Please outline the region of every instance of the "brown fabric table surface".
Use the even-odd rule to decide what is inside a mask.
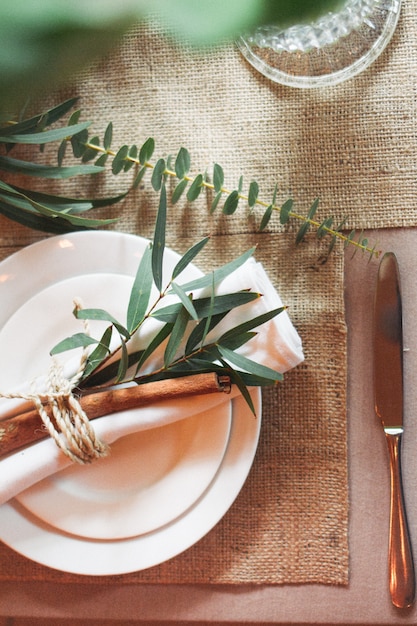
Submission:
[[[277,183],[279,203],[291,195],[304,213],[317,195],[321,200],[320,215],[347,216],[349,228],[398,226],[415,224],[415,69],[415,0],[406,3],[393,42],[371,69],[352,81],[327,90],[293,90],[270,83],[249,67],[232,45],[198,54],[172,44],[152,26],[135,28],[111,55],[83,74],[53,100],[79,94],[84,119],[93,119],[94,132],[101,135],[110,119],[114,125],[114,146],[143,142],[150,135],[156,139],[156,157],[176,153],[182,145],[191,152],[193,173],[211,169],[214,162],[222,164],[229,189],[235,188],[241,175],[246,185],[255,178],[260,186],[260,197],[269,202]],[[84,577],[57,572],[31,562],[2,545],[0,549],[0,578],[19,581],[98,582],[109,581],[179,583],[317,583],[346,585],[349,578],[348,537],[349,498],[347,464],[346,385],[346,336],[343,295],[343,250],[338,247],[325,265],[316,264],[324,246],[309,235],[305,244],[295,247],[293,227],[285,231],[274,217],[265,232],[258,233],[260,215],[250,216],[243,204],[232,218],[209,214],[204,197],[195,205],[180,203],[169,211],[167,245],[180,252],[209,232],[213,240],[198,262],[206,270],[226,261],[256,243],[257,254],[290,309],[291,316],[303,339],[306,362],[287,375],[278,390],[264,392],[261,440],[252,471],[239,497],[219,524],[196,545],[171,561],[146,571],[114,577]],[[129,195],[121,207],[107,213],[121,212],[118,230],[151,236],[157,201],[147,178],[143,188]],[[0,217],[0,258],[44,236]],[[93,194],[125,189],[132,175],[113,177],[109,174],[84,191]],[[75,184],[67,183],[65,193],[74,192]]]

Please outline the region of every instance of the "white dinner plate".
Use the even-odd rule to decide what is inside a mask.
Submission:
[[[162,562],[187,549],[208,532],[228,510],[239,492],[249,472],[257,446],[260,426],[260,392],[256,389],[253,394],[258,416],[256,420],[240,397],[209,415],[185,420],[147,432],[127,437],[114,444],[112,457],[95,463],[89,468],[72,467],[28,490],[20,497],[0,507],[0,537],[8,545],[29,558],[54,568],[75,573],[100,575],[117,574],[143,569]],[[73,296],[82,296],[85,306],[104,307],[120,318],[126,309],[129,289],[147,240],[130,235],[112,232],[85,232],[50,238],[24,249],[0,263],[0,357],[1,387],[21,381],[23,366],[25,378],[39,374],[39,364],[47,363],[49,350],[62,336],[80,330],[71,314]],[[165,271],[170,273],[179,257],[167,249]],[[37,330],[20,339],[23,327],[34,328],[23,323],[29,316]],[[197,268],[189,266],[183,276],[187,281],[201,274]],[[11,344],[19,348],[17,355],[10,351]],[[135,456],[136,450],[141,453],[144,465]]]
[[[74,465],[38,483],[20,494],[17,498],[27,509],[47,523],[63,531],[95,539],[119,539],[152,531],[166,524],[185,512],[203,493],[215,475],[225,452],[230,430],[230,402],[223,402],[213,415],[202,414],[158,428],[132,434],[115,442],[112,446],[110,455],[82,468]],[[106,309],[123,322],[133,279],[114,274],[88,274],[58,281],[28,299],[15,313],[0,331],[0,377],[2,389],[13,389],[19,382],[32,380],[41,373],[47,372],[50,362],[49,349],[68,335],[84,329],[72,314],[74,295],[81,299],[85,306]],[[92,336],[100,337],[107,324],[91,322],[90,327]],[[78,362],[72,356],[70,362]]]

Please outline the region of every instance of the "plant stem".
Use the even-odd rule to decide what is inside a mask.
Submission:
[[[320,230],[324,233],[342,242],[346,245],[352,245],[363,252],[378,257],[380,253],[373,247],[369,247],[366,240],[356,240],[352,237],[353,233],[346,235],[339,230],[335,229],[307,216],[298,213],[292,210],[288,212],[288,217],[294,219]],[[86,141],[85,147],[110,156],[115,157],[117,152]],[[138,166],[154,169],[154,165],[147,161],[142,164],[138,158],[127,155],[125,160],[130,162]],[[201,186],[208,190],[215,191],[215,186],[203,177]],[[271,204],[262,200],[257,198],[255,202],[256,207],[270,208]],[[166,167],[163,173],[165,177],[177,178],[176,172]],[[238,198],[245,202],[249,202],[249,197],[242,192],[238,192]],[[223,195],[231,195],[232,191],[222,186],[220,190]],[[190,183],[194,180],[194,176],[186,175],[182,178]],[[272,210],[280,212],[281,207],[272,203]]]

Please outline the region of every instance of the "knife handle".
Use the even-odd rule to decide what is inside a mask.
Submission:
[[[392,603],[399,608],[406,608],[412,606],[415,596],[415,576],[413,559],[404,503],[401,470],[401,432],[385,432],[389,452],[391,489],[390,506],[389,557],[389,584]]]

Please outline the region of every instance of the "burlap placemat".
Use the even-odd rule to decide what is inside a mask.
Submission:
[[[195,174],[220,162],[226,174],[226,185],[233,189],[242,174],[246,185],[253,178],[259,182],[262,197],[268,202],[277,183],[279,203],[291,195],[304,211],[316,196],[320,196],[323,217],[333,213],[338,221],[347,216],[350,227],[402,225],[414,223],[412,159],[415,150],[414,59],[410,53],[415,36],[414,0],[406,3],[395,39],[372,68],[354,80],[331,89],[316,91],[293,90],[272,84],[249,67],[233,46],[197,54],[162,37],[154,25],[133,30],[109,57],[84,73],[60,97],[79,94],[84,117],[94,121],[94,131],[102,135],[109,120],[114,122],[114,146],[143,142],[149,135],[155,137],[157,157],[176,153],[181,145],[189,149]],[[340,247],[325,265],[314,264],[323,248],[312,239],[295,249],[293,232],[286,233],[275,218],[264,233],[258,234],[259,216],[249,218],[243,205],[232,218],[209,215],[204,198],[192,208],[180,203],[169,217],[168,245],[182,252],[199,237],[211,233],[212,243],[199,262],[206,270],[257,243],[257,258],[263,262],[287,304],[304,341],[306,363],[287,375],[283,386],[264,394],[263,424],[259,449],[249,479],[229,512],[205,538],[177,558],[144,572],[104,578],[80,577],[57,572],[30,562],[2,546],[0,552],[0,578],[18,580],[154,582],[175,583],[348,583],[348,492],[346,438],[346,342],[343,299],[343,254]],[[147,236],[152,232],[155,215],[155,197],[148,182],[124,202],[118,229]],[[1,219],[2,255],[41,236]],[[130,177],[97,179],[90,193],[124,190]]]

